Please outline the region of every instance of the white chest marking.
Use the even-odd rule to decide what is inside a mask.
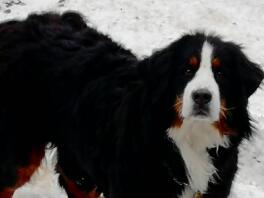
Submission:
[[[199,191],[199,192],[203,193],[207,191],[208,183],[209,181],[214,182],[213,176],[217,171],[213,164],[211,159],[207,151],[207,148],[217,148],[220,146],[224,147],[228,147],[228,138],[225,136],[221,136],[217,130],[209,123],[205,121],[194,120],[190,119],[185,119],[181,127],[177,128],[178,127],[168,129],[168,135],[177,146],[179,149],[185,164],[188,174],[188,178],[190,185],[190,190],[185,189],[184,194],[190,194],[190,191],[195,192]],[[183,198],[187,197],[189,196],[183,196]]]

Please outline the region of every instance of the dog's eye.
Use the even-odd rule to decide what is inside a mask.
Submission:
[[[215,72],[216,78],[220,80],[223,79],[223,72],[219,70]]]
[[[185,69],[185,72],[184,72],[186,76],[190,76],[193,75],[193,70],[189,68]]]

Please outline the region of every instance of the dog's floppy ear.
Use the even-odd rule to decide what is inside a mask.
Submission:
[[[170,82],[172,79],[173,73],[177,65],[177,60],[180,55],[182,50],[184,46],[193,35],[184,35],[184,36],[170,44],[170,45],[156,51],[149,57],[143,60],[140,64],[141,72],[146,80],[152,95],[151,97],[153,103],[159,101],[160,97],[164,96],[164,92],[168,97],[168,91],[172,85]]]
[[[242,82],[245,88],[245,92],[247,96],[248,97],[252,95],[260,85],[264,77],[264,74],[259,65],[250,61],[240,49],[237,53],[236,57],[240,72],[240,74],[242,78]]]

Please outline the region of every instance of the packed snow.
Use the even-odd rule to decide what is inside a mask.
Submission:
[[[251,59],[264,66],[264,2],[259,0],[220,0],[216,1],[206,0],[183,0],[179,1],[165,0],[137,0],[67,0],[0,0],[0,21],[16,18],[25,18],[30,12],[55,11],[61,12],[67,10],[75,10],[81,12],[86,18],[88,23],[104,33],[108,34],[115,40],[121,43],[126,47],[130,49],[140,57],[143,57],[151,54],[153,50],[160,48],[180,37],[183,33],[187,33],[195,30],[202,30],[206,32],[212,32],[222,36],[226,40],[231,40],[240,44],[245,47],[244,51]],[[250,99],[249,111],[256,122],[257,133],[250,141],[246,141],[240,148],[239,165],[240,169],[235,180],[230,198],[260,198],[264,197],[264,108],[264,92],[260,88]],[[30,182],[18,190],[13,197],[17,198],[66,198],[64,190],[60,188],[57,182],[57,176],[54,171],[54,165],[56,162],[56,150],[51,150],[46,152],[46,157],[43,161],[41,168],[35,173]]]

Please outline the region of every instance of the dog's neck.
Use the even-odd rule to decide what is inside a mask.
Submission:
[[[220,146],[224,147],[228,147],[228,139],[226,136],[222,136],[214,126],[210,123],[206,121],[189,119],[185,119],[180,127],[175,127],[168,129],[168,135],[176,145],[179,149],[185,164],[186,169],[188,173],[188,178],[191,190],[195,192],[199,192],[203,193],[207,191],[209,181],[210,182],[214,182],[214,177],[217,173],[217,171],[213,164],[209,154],[208,155],[207,149],[212,148],[217,148]]]

